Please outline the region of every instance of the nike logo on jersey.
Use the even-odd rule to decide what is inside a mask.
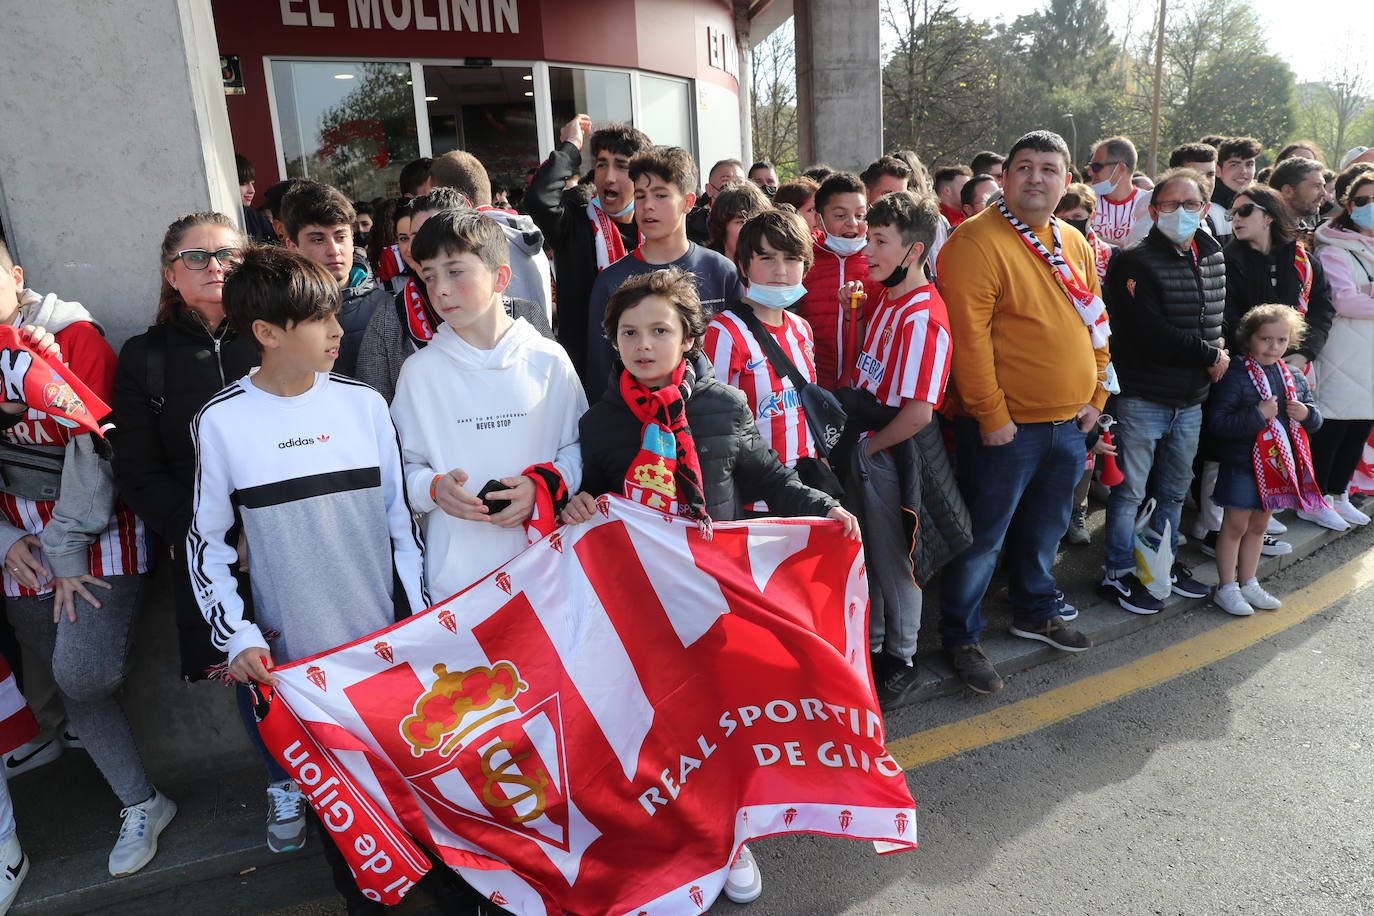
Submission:
[[[745,366],[746,370],[752,372],[757,370],[767,363],[767,358],[760,358],[758,359],[752,359],[746,362]]]

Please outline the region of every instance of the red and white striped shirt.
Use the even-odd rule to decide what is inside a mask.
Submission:
[[[934,285],[928,283],[897,302],[887,302],[884,291],[873,318],[868,325],[862,350],[853,372],[853,387],[869,391],[885,406],[900,407],[905,401],[914,399],[929,402],[938,409],[943,401],[951,367],[952,341],[946,307]]]
[[[105,528],[97,534],[87,550],[89,574],[99,577],[142,573],[148,570],[153,550],[152,535],[122,500],[116,500],[113,514]],[[86,322],[74,322],[54,335],[61,348],[63,360],[94,393],[108,403],[112,396],[116,358],[113,351],[93,325]],[[20,445],[65,446],[71,437],[71,431],[43,412],[31,408],[20,421],[2,434],[10,441]],[[56,500],[35,501],[0,492],[0,518],[9,525],[39,536],[54,514]],[[6,566],[3,572],[3,592],[8,597],[43,595],[52,592],[51,578],[37,591],[23,587],[13,578]],[[51,571],[44,555],[40,561],[50,577]]]
[[[763,441],[777,452],[783,464],[792,468],[800,458],[816,456],[816,448],[797,392],[789,378],[779,375],[766,358],[758,342],[740,317],[726,308],[712,319],[705,336],[704,352],[712,362],[719,380],[741,390],[745,395]],[[764,324],[779,346],[808,381],[814,382],[816,378],[812,329],[804,319],[784,310],[782,325],[776,328]],[[766,511],[766,504],[760,501],[745,508],[755,511]]]
[[[1114,202],[1104,195],[1098,199],[1091,226],[1092,230],[1105,242],[1116,247],[1123,247],[1143,236],[1148,230],[1148,224],[1140,227],[1145,231],[1133,232],[1142,216],[1148,221],[1148,194],[1136,187],[1127,198],[1120,202]]]

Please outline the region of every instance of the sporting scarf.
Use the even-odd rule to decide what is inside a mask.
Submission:
[[[1032,229],[1013,215],[1007,207],[1004,199],[998,199],[998,206],[1001,213],[1017,231],[1028,248],[1051,267],[1052,274],[1061,289],[1078,312],[1080,318],[1088,329],[1094,349],[1105,346],[1111,333],[1104,303],[1100,297],[1092,293],[1084,280],[1080,280],[1072,267],[1063,256],[1058,219],[1051,219],[1054,247],[1052,252],[1046,249]]]
[[[535,499],[533,512],[530,519],[525,522],[527,542],[532,544],[554,531],[558,524],[557,515],[566,505],[569,499],[569,494],[563,477],[552,463],[541,463],[529,467],[522,471],[522,476],[530,478],[535,487]]]
[[[112,410],[61,362],[51,363],[24,341],[18,329],[10,325],[0,326],[0,377],[3,381],[3,393],[6,400],[24,402],[29,408],[45,413],[61,425],[71,429],[77,434],[88,432],[95,435],[96,451],[103,457],[110,457],[103,437],[113,424],[103,422]]]
[[[1252,455],[1262,508],[1267,511],[1282,508],[1294,508],[1316,514],[1326,503],[1316,482],[1307,435],[1297,419],[1289,418],[1287,434],[1277,415],[1269,419],[1257,438]],[[1245,358],[1245,368],[1262,402],[1273,396],[1264,369],[1248,354]],[[1285,363],[1278,361],[1277,365],[1284,380],[1285,394],[1289,402],[1298,400],[1292,375]],[[1290,433],[1297,452],[1296,459],[1289,438]]]
[[[707,514],[698,455],[686,416],[686,404],[696,380],[693,369],[683,360],[674,372],[668,384],[654,391],[635,379],[628,369],[621,369],[620,393],[632,413],[642,424],[641,447],[627,470],[623,490],[627,498],[667,514],[677,514],[696,521],[704,539],[711,539],[711,520]]]
[[[1308,311],[1313,282],[1313,270],[1309,254],[1303,242],[1299,241],[1296,244],[1294,263],[1299,282],[1298,300],[1296,304],[1297,311],[1305,315]]]
[[[433,337],[438,323],[438,316],[429,302],[426,293],[417,277],[411,276],[407,281],[402,294],[407,333],[417,349],[423,348]]]
[[[586,213],[592,225],[598,271],[603,270],[612,263],[624,257],[627,253],[622,236],[613,219],[599,207],[598,200],[594,199],[587,204]]]

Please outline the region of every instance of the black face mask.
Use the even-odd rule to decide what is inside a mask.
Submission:
[[[1062,222],[1076,229],[1086,238],[1088,233],[1089,219],[1074,219],[1060,218]]]
[[[759,185],[758,187],[767,198],[772,199],[776,193],[777,188],[775,187],[764,185]]]
[[[355,246],[364,247],[367,245],[370,232],[354,232],[354,238]]]
[[[909,266],[905,261],[910,255],[915,243],[913,242],[909,247],[903,262],[890,273],[889,276],[879,281],[885,288],[892,288],[902,283],[906,280],[909,273]]]

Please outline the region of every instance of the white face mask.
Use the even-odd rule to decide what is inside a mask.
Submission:
[[[852,239],[835,236],[827,232],[825,236],[826,247],[837,254],[844,256],[850,256],[861,252],[867,244],[866,238],[862,237]]]
[[[1114,188],[1114,181],[1110,180],[1098,181],[1091,186],[1095,194],[1100,198],[1107,196]]]
[[[750,301],[765,308],[780,309],[786,308],[801,299],[806,294],[806,287],[802,284],[786,286],[778,286],[758,284],[749,286],[746,297]]]

